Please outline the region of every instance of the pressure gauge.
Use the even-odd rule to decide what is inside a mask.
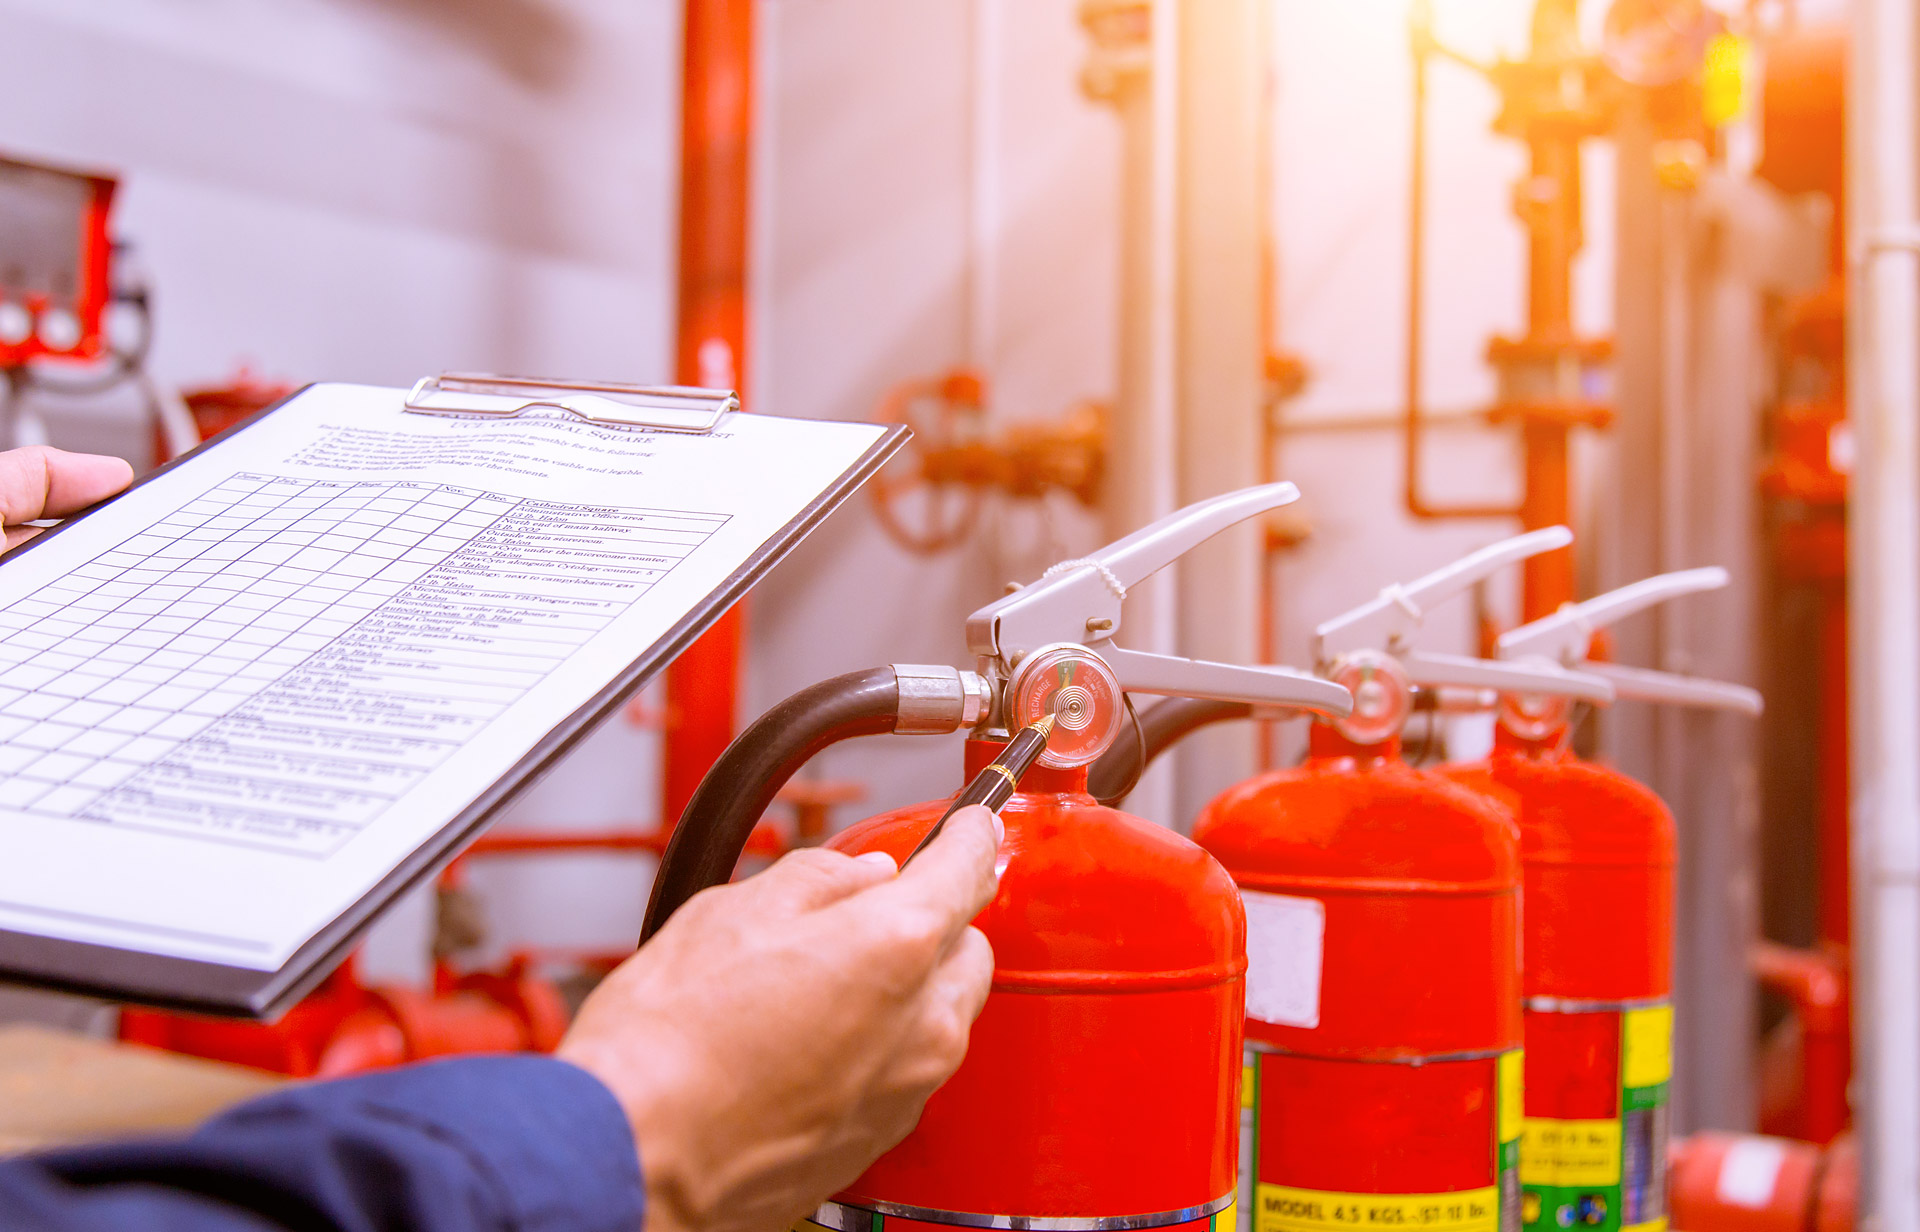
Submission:
[[[1354,708],[1349,716],[1334,721],[1335,728],[1347,739],[1358,745],[1378,744],[1399,733],[1412,710],[1412,686],[1404,668],[1391,656],[1375,651],[1362,650],[1343,656],[1335,661],[1327,676],[1331,681],[1348,689],[1354,698]]]
[[[1124,721],[1125,697],[1115,674],[1095,652],[1069,642],[1040,647],[1022,659],[1008,687],[1004,706],[1009,730],[1018,730],[1050,715],[1056,720],[1040,762],[1054,768],[1079,767],[1093,762],[1114,742]]]
[[[1499,712],[1499,723],[1520,740],[1536,743],[1568,730],[1572,711],[1572,700],[1564,696],[1537,694],[1503,694]]]

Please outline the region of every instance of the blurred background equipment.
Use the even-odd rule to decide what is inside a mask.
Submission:
[[[766,586],[541,784],[513,817],[391,917],[328,985],[277,1024],[233,1024],[0,993],[0,1019],[28,1017],[283,1074],[330,1072],[455,1051],[549,1046],[572,1003],[640,934],[648,882],[708,772],[750,716],[880,657],[971,666],[965,619],[1007,589],[1219,493],[1290,479],[1304,499],[1234,526],[1154,576],[1127,577],[1123,651],[1235,665],[1314,662],[1320,618],[1511,534],[1566,524],[1575,536],[1438,604],[1401,591],[1359,691],[1383,726],[1368,742],[1220,697],[1140,705],[1091,776],[1096,792],[1165,827],[1219,826],[1235,784],[1291,784],[1259,818],[1353,819],[1298,784],[1344,784],[1361,813],[1390,780],[1422,800],[1525,771],[1610,786],[1639,807],[1631,867],[1659,881],[1671,837],[1671,921],[1647,926],[1645,1011],[1671,987],[1671,1075],[1656,1099],[1673,1137],[1664,1192],[1672,1229],[1920,1231],[1920,652],[1920,103],[1912,0],[993,0],[307,5],[239,22],[123,1],[15,0],[7,17],[17,107],[0,122],[0,441],[107,450],[151,467],[315,378],[398,384],[447,368],[731,385],[751,412],[909,422],[916,435],[858,506],[817,533]],[[1435,667],[1498,656],[1501,638],[1586,596],[1717,566],[1728,585],[1593,634],[1576,671],[1626,681],[1617,665],[1760,688],[1761,720],[1624,687],[1608,707],[1569,707]],[[738,822],[748,868],[838,833],[852,804],[887,815],[951,779],[953,750],[936,741],[834,741]],[[1524,1225],[1635,1229],[1624,1188],[1570,1181]],[[1649,920],[1573,877],[1567,902],[1521,909],[1519,922]],[[1352,872],[1438,857],[1404,812],[1396,836],[1355,839]],[[1340,1111],[1385,1159],[1415,1106],[1397,1097]],[[1534,1074],[1605,1071],[1597,1036],[1530,1050]],[[1297,1162],[1338,1135],[1295,1118],[1264,1141]],[[1327,942],[1326,1019],[1361,974]],[[1506,1011],[1439,989],[1432,1021]],[[1267,1232],[1325,1232],[1261,1212],[1256,1188],[1237,1216]],[[1418,988],[1388,919],[1375,958]],[[1548,997],[1548,972],[1474,970]],[[1303,1101],[1273,1060],[1275,1116]],[[1468,812],[1517,799],[1497,780]],[[1291,1026],[1304,1056],[1333,1036]],[[1295,877],[1310,841],[1275,858]]]
[[[1573,517],[1571,435],[1574,427],[1606,428],[1613,420],[1605,391],[1609,341],[1576,336],[1573,318],[1573,273],[1584,235],[1582,142],[1608,132],[1614,81],[1598,55],[1582,47],[1577,0],[1539,0],[1533,10],[1528,58],[1483,65],[1442,45],[1435,36],[1431,0],[1415,0],[1412,7],[1413,91],[1407,296],[1405,425],[1405,501],[1408,511],[1421,518],[1516,517],[1526,531],[1567,524]],[[1422,478],[1426,215],[1428,74],[1436,56],[1472,69],[1494,84],[1501,102],[1494,130],[1526,144],[1529,169],[1513,188],[1512,209],[1527,232],[1526,333],[1518,338],[1494,337],[1486,356],[1498,374],[1497,401],[1484,413],[1488,424],[1517,424],[1522,444],[1523,486],[1517,505],[1436,505],[1427,499]],[[1573,555],[1565,549],[1529,560],[1524,568],[1523,617],[1531,621],[1575,598]],[[1678,74],[1685,77],[1698,61],[1680,60]]]
[[[905,453],[870,483],[876,518],[892,539],[904,549],[926,555],[957,547],[978,527],[984,503],[995,496],[1035,502],[1058,490],[1089,509],[1098,505],[1105,468],[1107,407],[1085,402],[1055,421],[1006,425],[995,434],[986,409],[986,381],[975,372],[955,371],[931,380],[907,382],[890,390],[873,411],[875,422],[907,424],[915,431]]]
[[[13,370],[40,356],[90,361],[104,351],[103,315],[110,295],[111,244],[107,218],[117,184],[112,178],[10,159],[0,159],[0,368]]]

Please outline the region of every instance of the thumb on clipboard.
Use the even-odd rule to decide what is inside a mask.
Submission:
[[[0,452],[0,527],[4,527],[4,544],[0,544],[0,553],[13,548],[39,532],[40,527],[28,524],[72,515],[127,488],[133,477],[132,467],[118,457],[73,453],[41,445]]]

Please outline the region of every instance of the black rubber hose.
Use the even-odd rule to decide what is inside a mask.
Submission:
[[[703,778],[679,820],[659,865],[640,937],[644,944],[678,908],[700,891],[730,880],[752,831],[781,788],[814,754],[837,742],[859,736],[892,733],[900,700],[897,678],[891,666],[844,674],[803,689],[761,716],[735,739]]]
[[[1197,729],[1217,723],[1253,717],[1253,708],[1249,703],[1170,696],[1138,715],[1138,739],[1130,739],[1124,734],[1093,765],[1089,773],[1089,793],[1101,803],[1113,808],[1125,799],[1158,754]]]

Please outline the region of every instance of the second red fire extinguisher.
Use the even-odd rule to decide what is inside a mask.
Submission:
[[[1298,497],[1291,484],[1272,484],[1197,504],[1020,589],[970,616],[966,633],[982,670],[901,666],[841,677],[797,694],[750,727],[712,769],[673,834],[648,912],[648,934],[687,897],[730,876],[748,832],[781,783],[818,749],[851,735],[974,728],[965,753],[969,776],[990,760],[1014,731],[1048,714],[1056,720],[1047,752],[1004,808],[1006,869],[995,901],[976,920],[995,948],[994,985],[958,1073],[931,1098],[914,1133],[812,1217],[813,1232],[925,1232],[940,1228],[1032,1228],[1060,1232],[1177,1228],[1193,1232],[1230,1232],[1235,1219],[1239,1064],[1245,964],[1245,920],[1231,880],[1211,856],[1175,832],[1099,804],[1086,791],[1087,768],[1128,726],[1126,691],[1192,696],[1345,715],[1353,705],[1345,687],[1304,674],[1130,652],[1112,644],[1128,588],[1226,527]],[[838,849],[906,855],[947,807],[940,799],[871,818],[835,838]]]

